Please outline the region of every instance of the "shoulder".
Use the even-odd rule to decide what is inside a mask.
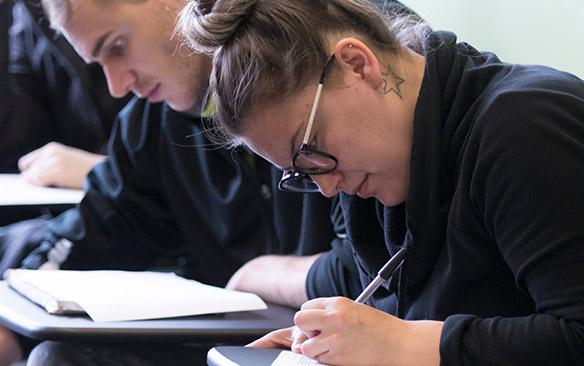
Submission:
[[[546,67],[539,66],[513,65],[499,77],[494,80],[484,92],[475,114],[476,125],[485,141],[496,141],[501,138],[508,138],[513,135],[528,137],[533,134],[557,134],[561,130],[567,128],[575,131],[570,132],[584,135],[584,82],[573,75]]]
[[[515,197],[522,195],[535,196],[544,194],[551,186],[570,185],[579,178],[584,156],[584,83],[574,76],[544,67],[526,66],[516,66],[491,86],[490,90],[486,90],[474,113],[472,127],[465,145],[461,166],[472,171],[471,191],[478,193],[478,197],[502,198],[507,193]],[[563,178],[565,183],[558,183]]]
[[[472,123],[464,149],[463,166],[472,170],[473,186],[478,192],[492,189],[493,197],[501,197],[502,192],[513,190],[542,194],[551,186],[557,186],[559,179],[565,179],[568,185],[580,176],[584,155],[584,82],[573,75],[541,66],[514,65],[491,83],[480,98],[472,115]]]

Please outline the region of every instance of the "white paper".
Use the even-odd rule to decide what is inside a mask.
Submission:
[[[283,351],[279,353],[277,358],[273,361],[272,366],[294,366],[317,365],[321,365],[326,366],[326,364],[319,363],[319,362],[306,356],[289,351]]]
[[[17,270],[19,276],[23,276],[34,285],[50,293],[74,302],[80,305],[95,322],[105,322],[151,319],[240,311],[246,311],[267,309],[266,304],[255,294],[233,291],[202,284],[196,281],[184,279],[172,273],[117,271],[49,271]]]
[[[19,174],[0,174],[0,206],[19,205],[61,204],[75,204],[81,201],[84,195],[84,191],[70,189],[41,187],[32,185],[23,180]]]

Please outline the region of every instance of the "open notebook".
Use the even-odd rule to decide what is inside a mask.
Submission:
[[[50,314],[67,314],[85,312],[96,322],[120,321],[151,319],[267,309],[266,305],[257,295],[205,285],[196,281],[184,279],[172,273],[120,271],[64,271],[11,269],[5,272],[5,277],[10,287],[47,310]]]

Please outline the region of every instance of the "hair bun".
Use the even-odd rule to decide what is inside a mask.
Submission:
[[[249,20],[250,12],[258,0],[190,0],[180,14],[177,27],[192,48],[198,52],[211,53],[231,40],[237,33],[242,24]]]
[[[216,0],[199,0],[197,1],[191,1],[189,2],[193,9],[192,9],[197,16],[203,16],[208,15],[211,11],[213,7],[213,6],[216,2]]]

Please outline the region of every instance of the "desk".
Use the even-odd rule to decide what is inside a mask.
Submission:
[[[248,348],[233,346],[220,346],[212,348],[208,353],[207,358],[207,366],[229,366],[233,365],[244,366],[270,366],[278,356],[282,349],[266,348]]]
[[[268,310],[260,311],[231,313],[220,315],[212,315],[156,320],[108,323],[95,323],[87,317],[71,317],[50,315],[9,288],[5,282],[0,282],[0,323],[14,331],[28,337],[40,340],[49,340],[73,342],[97,342],[108,343],[135,342],[220,344],[222,343],[239,344],[247,343],[273,330],[292,326],[295,310],[281,306],[269,304]]]
[[[54,216],[74,206],[83,198],[84,192],[80,190],[74,190],[42,187],[34,186],[24,181],[20,175],[16,174],[0,174],[0,226],[2,226],[26,219],[34,218],[46,213],[49,213]]]

